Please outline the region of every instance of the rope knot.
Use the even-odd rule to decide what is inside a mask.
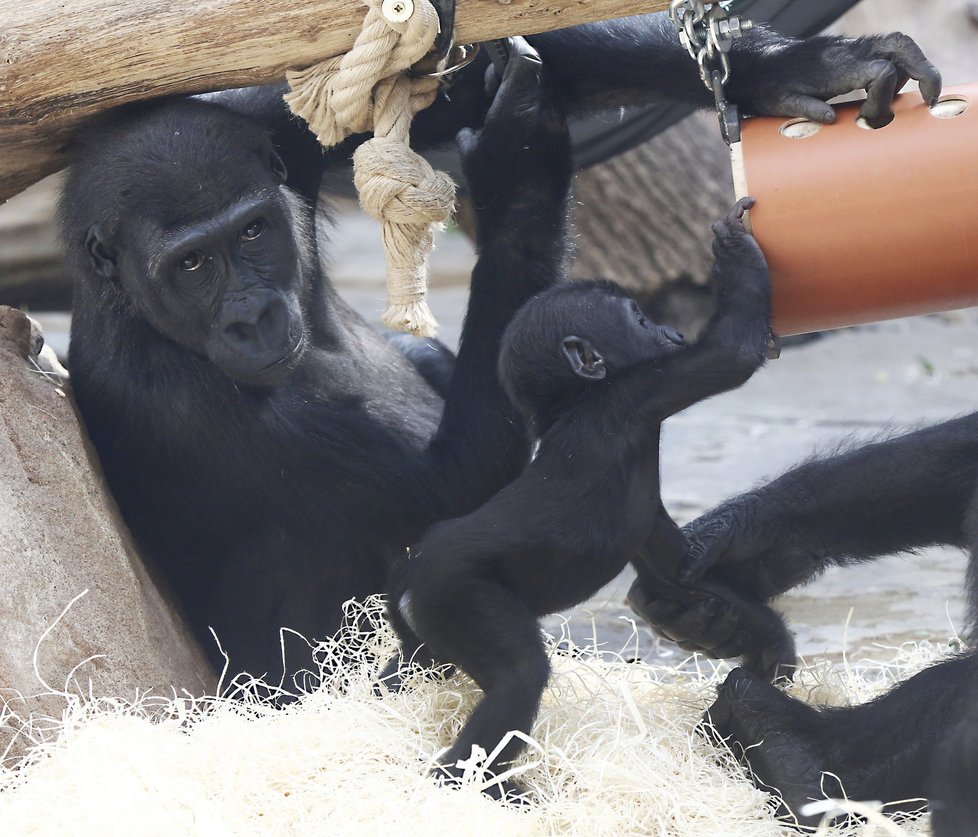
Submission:
[[[434,170],[429,163],[406,146],[388,138],[376,137],[359,146],[354,155],[355,174],[354,179],[364,211],[379,221],[401,224],[441,224],[449,219],[454,203],[455,184],[447,174]]]

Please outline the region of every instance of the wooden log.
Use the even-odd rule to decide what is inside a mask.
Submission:
[[[72,0],[16,0],[4,4],[0,42],[0,203],[64,164],[63,147],[81,121],[105,108],[155,96],[192,93],[282,81],[287,69],[305,67],[350,50],[366,10],[357,0],[264,0],[259,9],[249,0]],[[577,24],[667,8],[668,0],[459,0],[455,33],[459,43],[482,41],[515,34],[531,34]]]

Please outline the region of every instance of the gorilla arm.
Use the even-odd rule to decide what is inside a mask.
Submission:
[[[684,531],[691,544],[680,579],[687,585],[711,577],[763,602],[809,580],[831,565],[845,565],[934,544],[973,546],[978,520],[978,417],[977,413],[799,466],[767,484],[729,500],[689,524]],[[737,656],[748,651],[736,608],[713,613],[698,605],[687,606],[654,598],[645,591],[633,590],[631,601],[636,610],[658,630],[690,650],[702,650],[719,657]]]
[[[862,88],[869,95],[860,113],[873,126],[888,122],[892,97],[909,77],[919,80],[922,97],[930,103],[941,93],[941,75],[910,38],[898,33],[854,39],[827,35],[801,40],[756,27],[735,43],[731,52],[732,76],[726,94],[745,113],[808,117],[819,122],[831,122],[835,114],[823,100]],[[699,78],[698,68],[679,42],[676,30],[665,13],[617,19],[534,35],[527,39],[547,64],[566,113],[583,113],[659,100],[691,102],[706,108],[713,99]],[[215,93],[213,98],[262,119],[272,128],[278,148],[293,175],[289,184],[309,194],[324,169],[333,162],[344,162],[363,137],[353,137],[326,153],[318,149],[302,122],[291,116],[281,99],[285,85]],[[484,53],[458,74],[434,104],[416,117],[411,140],[416,147],[423,148],[450,142],[460,128],[481,126],[489,103],[484,93],[484,76],[490,63]]]

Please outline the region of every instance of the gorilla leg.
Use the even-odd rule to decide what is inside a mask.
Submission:
[[[374,688],[375,695],[381,695],[383,690],[390,692],[399,692],[403,685],[400,669],[406,663],[414,663],[426,669],[438,668],[444,663],[434,657],[429,646],[420,639],[406,619],[401,607],[388,605],[387,610],[387,617],[401,642],[401,650],[389,660],[378,675]]]
[[[549,678],[550,664],[535,613],[519,598],[498,583],[469,574],[452,576],[451,572],[438,572],[427,575],[422,583],[412,585],[411,600],[402,604],[412,626],[428,645],[435,658],[453,663],[468,673],[484,691],[484,697],[465,725],[453,746],[441,758],[442,772],[451,776],[461,775],[456,763],[471,756],[473,746],[481,746],[489,755],[511,731],[530,733],[542,693]],[[492,770],[499,770],[515,759],[524,747],[523,741],[512,736],[493,762]]]
[[[978,652],[972,651],[968,658],[970,673],[962,687],[960,716],[945,733],[932,762],[928,797],[932,812],[932,826],[935,837],[974,837],[978,832],[978,706]],[[965,522],[965,531],[971,547],[968,575],[970,621],[973,642],[978,611],[978,490],[972,498]],[[955,688],[956,683],[948,682],[947,689]]]
[[[781,813],[790,813],[803,825],[817,825],[821,816],[805,817],[800,812],[804,805],[827,795],[839,796],[838,785],[831,779],[828,785],[822,783],[825,757],[820,748],[827,735],[827,725],[820,713],[803,703],[788,696],[773,686],[742,668],[733,670],[718,691],[718,697],[703,719],[713,726],[707,734],[726,741],[736,755],[749,767],[753,780],[758,787],[778,794],[783,802]]]
[[[970,709],[975,656],[963,656],[944,661],[921,672],[875,700],[859,706],[818,710],[790,697],[740,668],[731,672],[707,714],[720,736],[728,739],[745,758],[759,787],[778,790],[785,804],[802,824],[815,825],[821,817],[802,817],[799,810],[808,802],[829,796],[902,802],[889,810],[921,808],[929,789],[931,765],[939,763],[940,746],[946,731],[967,705]],[[948,740],[947,745],[957,749],[961,763],[975,765],[975,751]],[[944,784],[953,796],[964,779],[956,775]],[[970,734],[978,730],[969,723],[975,716],[965,718]],[[967,794],[972,794],[974,785],[969,782]],[[969,795],[967,805],[974,807]]]
[[[969,658],[970,677],[960,700],[964,707],[962,715],[945,733],[932,761],[928,797],[932,814],[932,826],[934,837],[974,837],[978,832],[978,714],[978,658],[973,653]]]

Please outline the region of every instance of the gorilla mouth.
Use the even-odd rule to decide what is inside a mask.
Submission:
[[[221,357],[210,357],[218,368],[231,378],[243,384],[263,388],[276,387],[286,379],[297,364],[309,344],[304,330],[291,346],[279,356],[272,360],[259,366],[254,363],[242,363],[243,359],[233,355]]]
[[[308,341],[304,330],[302,330],[293,345],[279,358],[271,362],[260,367],[256,371],[260,374],[276,370],[284,366],[289,365],[300,358],[306,349]]]

